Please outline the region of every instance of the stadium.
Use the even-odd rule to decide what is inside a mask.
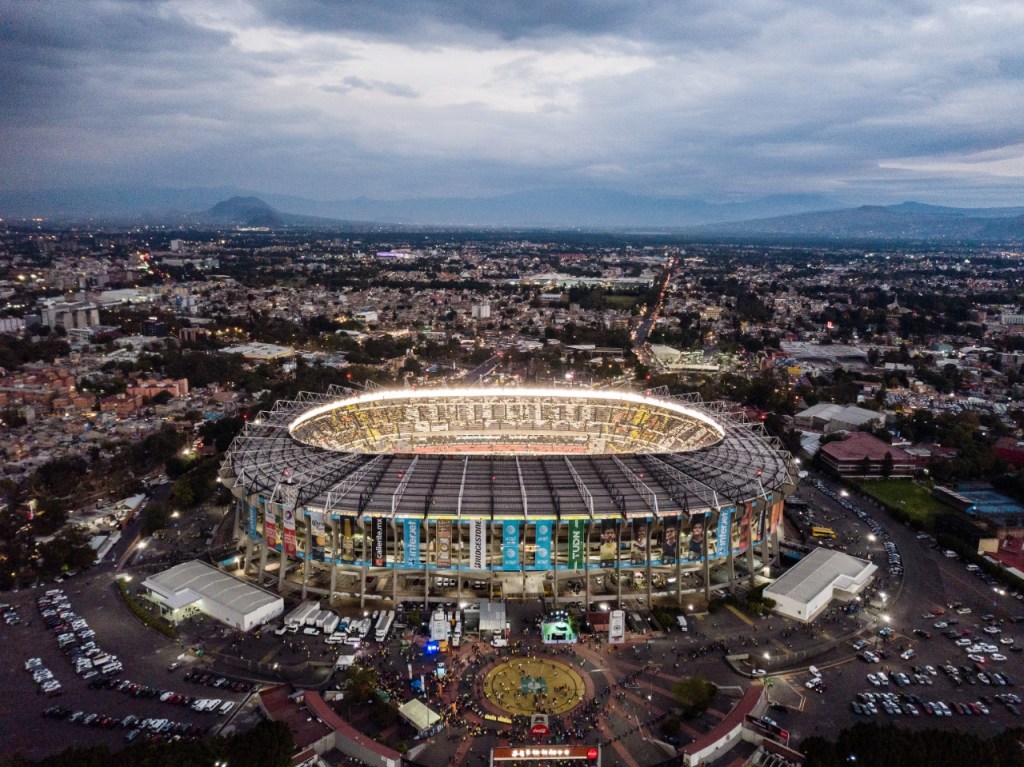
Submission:
[[[361,600],[407,597],[438,601],[475,597],[544,596],[556,602],[638,599],[703,591],[706,595],[757,575],[777,554],[783,499],[795,488],[796,470],[788,453],[759,427],[695,397],[671,398],[663,393],[562,388],[469,388],[354,391],[338,388],[281,402],[246,425],[229,450],[219,476],[236,498],[236,524],[242,552],[240,566],[251,578],[308,595],[357,597]]]

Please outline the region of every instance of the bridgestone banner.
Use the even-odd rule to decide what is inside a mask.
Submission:
[[[567,567],[571,570],[581,569],[584,567],[585,551],[585,527],[586,521],[581,519],[573,519],[569,521],[568,560]]]
[[[387,565],[385,520],[381,517],[371,517],[372,543],[372,562],[374,567],[383,567]]]
[[[469,525],[469,550],[470,568],[480,570],[486,569],[487,563],[486,551],[487,543],[486,520],[470,520]]]
[[[452,566],[451,552],[452,544],[452,524],[451,520],[441,519],[436,522],[436,567],[446,569]]]

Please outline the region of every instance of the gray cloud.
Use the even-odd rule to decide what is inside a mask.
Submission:
[[[55,0],[45,3],[6,3],[0,21],[0,104],[0,186],[17,189],[110,182],[237,186],[323,198],[485,195],[528,189],[580,187],[616,189],[641,194],[727,198],[785,192],[824,192],[860,202],[918,199],[965,204],[1018,201],[1024,183],[1023,60],[1019,51],[1024,11],[1017,1],[983,0],[965,6],[943,0],[785,3],[644,0],[362,2],[246,0],[213,4],[199,0]]]

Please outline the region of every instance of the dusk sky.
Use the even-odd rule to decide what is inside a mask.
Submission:
[[[319,199],[492,196],[515,191],[584,188],[728,201],[773,194],[821,194],[853,204],[907,200],[971,206],[1024,205],[1024,2],[994,0],[796,0],[792,2],[644,0],[374,0],[365,2],[244,0],[100,1],[0,0],[0,190],[137,184],[177,187],[225,185]]]

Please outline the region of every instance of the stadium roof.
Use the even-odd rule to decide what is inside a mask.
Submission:
[[[543,390],[543,396],[643,403],[687,414],[722,435],[713,444],[688,451],[600,454],[525,452],[514,455],[416,452],[370,453],[328,449],[299,441],[291,434],[296,423],[306,423],[309,412],[325,413],[341,404],[373,402],[372,395],[352,396],[349,391],[335,388],[324,394],[301,394],[296,401],[282,401],[247,425],[231,447],[221,470],[221,479],[238,494],[340,514],[393,517],[438,516],[481,518],[562,518],[619,515],[623,517],[694,513],[728,506],[792,490],[797,474],[790,456],[757,425],[726,414],[724,406],[704,404],[697,398],[644,397],[634,392],[598,392],[580,389]],[[461,390],[417,390],[418,399],[462,397],[471,404],[504,396],[504,389],[482,388]],[[514,389],[507,392],[509,398],[524,395]],[[403,394],[378,393],[379,399]],[[586,424],[572,426],[585,431]]]

